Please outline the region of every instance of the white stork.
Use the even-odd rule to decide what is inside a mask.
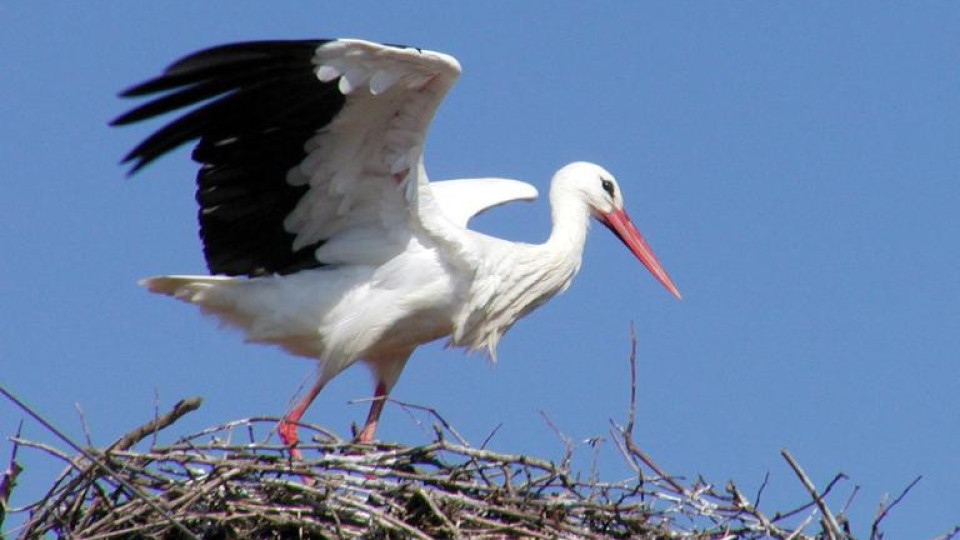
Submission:
[[[112,125],[130,124],[189,106],[197,106],[152,134],[125,157],[135,171],[182,144],[198,139],[192,158],[201,164],[197,179],[200,233],[211,276],[171,275],[142,280],[147,289],[198,305],[202,311],[244,331],[247,341],[278,345],[293,354],[315,359],[319,365],[315,383],[284,416],[277,431],[298,458],[296,425],[323,385],[358,360],[369,364],[375,380],[375,397],[358,441],[371,441],[386,398],[416,346],[441,338],[471,351],[483,348],[493,357],[500,337],[521,317],[568,287],[579,268],[590,216],[609,227],[674,296],[680,293],[624,211],[622,194],[614,177],[600,166],[583,162],[567,164],[554,175],[550,189],[553,229],[546,243],[536,245],[506,241],[467,229],[469,219],[494,205],[537,197],[534,186],[514,180],[490,178],[429,182],[422,160],[427,126],[461,69],[452,56],[426,50],[345,39],[322,41],[265,41],[230,44],[203,50],[175,62],[159,76],[125,91],[123,97],[155,97],[116,119]]]

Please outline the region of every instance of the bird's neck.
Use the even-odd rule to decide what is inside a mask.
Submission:
[[[580,200],[552,190],[551,199],[552,230],[548,240],[537,249],[540,262],[537,266],[540,274],[539,278],[541,287],[548,297],[564,290],[568,287],[581,266],[582,255],[589,226],[589,213],[584,203]]]
[[[552,228],[550,236],[544,246],[549,251],[564,259],[575,263],[574,274],[579,267],[589,227],[590,214],[585,203],[577,197],[573,197],[562,191],[554,189],[551,192],[551,206]]]

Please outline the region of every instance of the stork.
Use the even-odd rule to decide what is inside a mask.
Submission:
[[[201,164],[196,180],[200,233],[209,275],[165,275],[142,280],[148,290],[197,305],[203,312],[241,330],[248,341],[276,345],[293,354],[317,360],[316,382],[282,417],[277,433],[297,458],[297,423],[323,386],[350,365],[362,360],[372,369],[376,394],[357,440],[372,441],[386,399],[416,346],[445,337],[450,345],[488,352],[493,359],[499,339],[517,320],[569,286],[579,267],[591,216],[609,228],[675,297],[681,295],[624,210],[622,192],[615,178],[600,165],[572,162],[554,174],[550,189],[553,228],[546,242],[538,245],[505,241],[466,228],[470,219],[486,209],[510,201],[535,199],[538,190],[528,183],[498,177],[429,182],[422,159],[426,131],[436,109],[461,72],[457,59],[439,52],[350,39],[304,41],[262,41],[229,44],[202,50],[173,63],[161,75],[122,92],[122,97],[154,97],[111,122],[113,126],[129,124],[188,107],[195,107],[146,138],[125,157],[131,174],[182,144],[194,141],[193,159]]]

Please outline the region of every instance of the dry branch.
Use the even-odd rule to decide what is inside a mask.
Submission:
[[[4,523],[10,495],[16,483],[17,478],[23,469],[16,460],[19,446],[15,441],[14,443],[10,458],[8,467],[0,478],[0,529]],[[22,419],[17,428],[16,438],[19,438],[22,432],[23,424]]]
[[[107,448],[106,452],[117,450],[126,450],[139,442],[144,438],[161,430],[170,425],[184,415],[199,408],[202,403],[202,397],[195,397],[182,400],[175,404],[172,410],[162,415],[159,415],[153,420],[128,433],[119,439]]]
[[[781,454],[798,477],[823,515],[825,524],[824,531],[829,540],[839,540],[845,536],[841,530],[836,520],[823,498],[817,491],[815,487],[808,477],[803,469],[796,461],[787,449],[783,447]]]
[[[607,483],[581,480],[564,466],[546,460],[473,448],[440,438],[420,447],[386,444],[361,445],[338,440],[300,445],[307,459],[293,464],[282,445],[232,443],[236,430],[270,431],[277,419],[260,419],[231,423],[169,444],[140,451],[109,446],[99,457],[110,469],[91,466],[70,468],[67,479],[50,490],[20,533],[21,539],[47,535],[93,538],[131,537],[182,538],[184,528],[197,538],[277,538],[295,535],[311,538],[401,537],[406,538],[642,538],[676,534],[672,526],[684,515],[692,523],[702,520],[701,509],[710,507],[713,517],[686,531],[706,536],[728,531],[760,537],[761,529],[749,527],[738,508],[703,486],[686,489],[691,498],[683,498],[657,480]],[[152,432],[140,427],[121,439],[129,442]],[[156,507],[162,507],[177,523],[162,518]],[[303,483],[300,476],[310,477],[311,483]]]

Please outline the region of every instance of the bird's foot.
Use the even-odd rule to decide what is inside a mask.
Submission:
[[[297,426],[296,422],[291,421],[285,418],[279,422],[277,429],[277,433],[284,444],[290,447],[289,451],[292,457],[296,459],[302,459],[302,455],[297,447],[299,441],[297,433]]]
[[[369,443],[373,441],[375,432],[377,425],[377,421],[368,421],[364,426],[362,430],[358,433],[354,439],[354,442],[362,444]]]
[[[299,443],[297,432],[297,422],[284,418],[278,423],[277,432],[283,443],[289,447],[289,452],[292,459],[296,461],[302,461],[303,457],[300,451],[297,447]],[[300,477],[304,484],[308,486],[313,486],[316,482],[313,477],[302,473]]]

